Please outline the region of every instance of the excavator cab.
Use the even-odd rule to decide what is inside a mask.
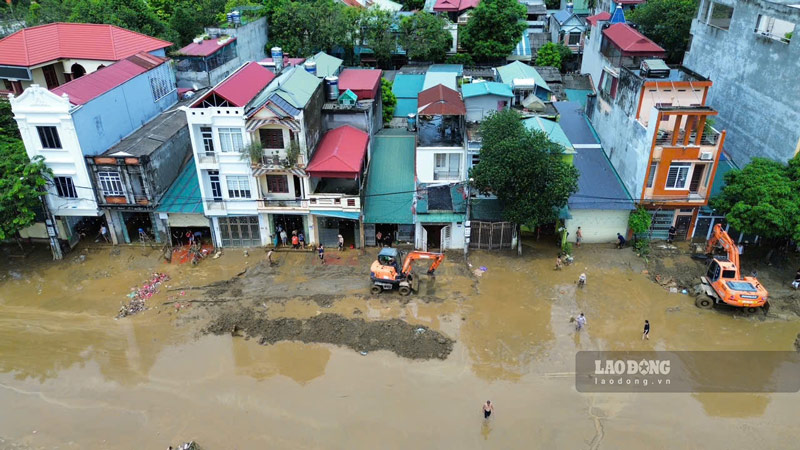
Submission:
[[[408,295],[413,291],[418,290],[419,282],[413,270],[412,263],[417,259],[433,260],[427,273],[432,276],[444,259],[444,254],[413,251],[406,255],[394,248],[382,248],[370,269],[371,290],[372,294],[378,294],[385,290],[390,290],[397,288],[400,294],[404,296]]]

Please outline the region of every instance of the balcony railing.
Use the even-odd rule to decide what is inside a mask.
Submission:
[[[665,146],[672,146],[674,134],[672,130],[657,130],[656,145]],[[701,138],[700,145],[709,146],[715,146],[719,140],[720,133],[714,130],[704,132]],[[680,129],[675,146],[683,146],[685,135],[685,130],[681,130]],[[696,132],[691,132],[689,139],[689,146],[695,146],[696,136]]]
[[[221,200],[209,200],[205,202],[207,211],[225,211],[226,209],[225,202]]]
[[[667,195],[655,195],[645,196],[645,202],[656,203],[698,203],[703,204],[706,200],[705,196],[698,193],[691,193],[687,195],[677,195],[673,196]]]
[[[356,196],[351,196],[331,194],[311,194],[309,202],[311,208],[332,209],[338,209],[361,210],[360,197]]]
[[[301,199],[281,199],[269,198],[265,197],[258,200],[258,206],[261,208],[272,209],[279,208],[302,209],[308,209],[309,205],[309,201]]]
[[[198,153],[198,162],[201,163],[216,163],[217,161],[216,153],[214,152],[202,152]]]

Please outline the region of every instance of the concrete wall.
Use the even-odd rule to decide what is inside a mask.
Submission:
[[[707,104],[719,111],[714,128],[728,130],[725,148],[740,166],[758,155],[785,162],[795,154],[800,143],[800,98],[797,76],[800,68],[800,9],[759,0],[719,0],[719,2],[734,7],[730,28],[725,30],[707,24],[705,17],[693,20],[691,30],[692,38],[690,51],[684,57],[684,65],[703,76],[708,77],[714,84],[709,93]],[[755,33],[759,13],[796,24],[794,36],[788,44]],[[698,17],[708,10],[706,6],[710,0],[702,0]]]
[[[653,135],[642,124],[635,119],[638,106],[642,80],[632,76],[622,70],[618,84],[617,97],[613,99],[604,93],[598,92],[594,108],[590,117],[592,123],[611,162],[628,190],[636,200],[640,197],[651,149],[651,142],[647,137]]]
[[[324,104],[323,83],[320,83],[304,109],[302,113],[302,120],[304,131],[305,145],[308,152],[308,162],[323,134],[322,111],[322,105]]]
[[[183,126],[173,137],[171,140],[165,143],[156,151],[150,155],[149,162],[145,167],[146,177],[149,183],[150,195],[153,202],[157,203],[166,192],[180,173],[183,163],[189,155],[191,151],[191,144],[189,138],[188,126]]]
[[[472,122],[476,122],[481,121],[491,113],[497,112],[498,108],[498,102],[502,101],[506,102],[506,109],[508,109],[513,99],[494,95],[482,95],[475,97],[471,97],[464,100],[467,111],[466,120]]]
[[[602,25],[606,22],[600,22],[591,28],[588,36],[584,38],[584,46],[580,71],[581,74],[590,74],[594,87],[597,88],[603,68],[605,64],[605,58],[600,52],[600,47],[602,39]]]
[[[575,243],[576,233],[577,227],[581,227],[583,238],[583,243],[607,243],[616,242],[616,234],[619,233],[626,235],[628,220],[630,211],[624,210],[580,210],[570,209],[570,213],[573,218],[565,221],[565,225],[569,233],[569,242]]]
[[[453,147],[418,147],[416,153],[416,174],[419,183],[434,183],[464,181],[466,178],[466,154],[465,149]],[[434,180],[435,160],[435,154],[439,153],[456,153],[461,155],[460,166],[460,179],[442,180]]]
[[[175,84],[174,74],[167,63],[142,74],[103,94],[78,108],[73,114],[73,118],[80,143],[84,155],[97,155],[102,153],[125,137],[141,127],[160,113],[177,103],[177,90],[173,89],[169,94],[158,100],[154,100],[151,89],[150,78],[155,77],[170,79],[174,88]]]

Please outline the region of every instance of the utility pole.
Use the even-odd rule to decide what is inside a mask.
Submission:
[[[46,227],[54,260],[59,260],[63,259],[63,255],[58,237],[56,223],[47,203],[46,196],[45,194],[41,199],[45,216]]]

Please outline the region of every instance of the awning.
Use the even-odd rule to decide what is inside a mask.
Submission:
[[[300,128],[296,121],[289,119],[283,119],[272,118],[268,119],[254,119],[249,121],[246,126],[246,132],[252,132],[256,130],[262,126],[266,124],[280,125],[286,127],[295,132],[300,132]]]
[[[259,167],[254,169],[253,168],[252,176],[257,177],[272,173],[282,173],[289,172],[294,175],[302,178],[308,176],[304,169],[300,168],[292,168],[288,169],[282,166],[268,165],[263,165]]]
[[[340,218],[347,219],[355,220],[359,220],[360,216],[359,212],[330,211],[329,211],[310,210],[310,213],[314,215],[320,216]]]
[[[168,224],[172,227],[210,227],[210,222],[208,218],[202,214],[168,213]]]

